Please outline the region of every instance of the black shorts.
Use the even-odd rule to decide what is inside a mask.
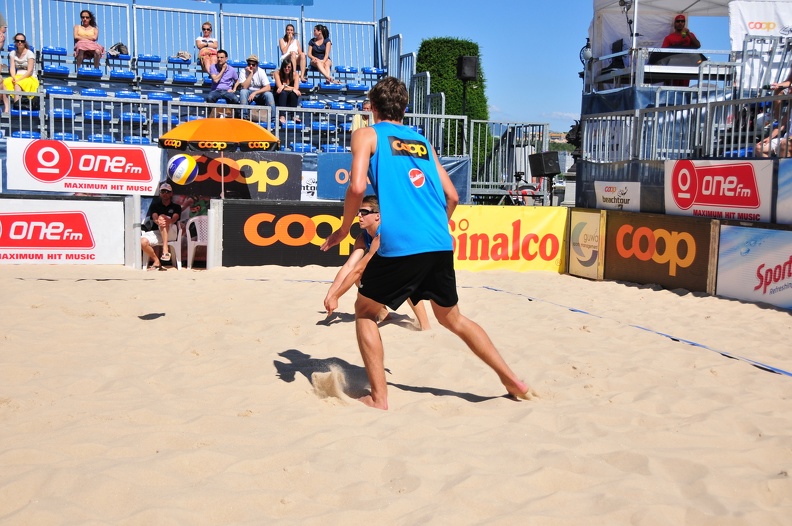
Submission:
[[[383,257],[378,254],[374,255],[363,272],[359,293],[364,296],[395,310],[409,297],[415,304],[424,299],[433,300],[438,306],[451,307],[458,303],[454,266],[453,251],[440,251],[397,257]]]

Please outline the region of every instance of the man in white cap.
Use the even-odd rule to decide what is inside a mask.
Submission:
[[[273,119],[275,114],[275,101],[271,89],[270,81],[265,70],[259,68],[259,62],[258,58],[255,54],[249,56],[246,61],[247,65],[242,71],[234,89],[239,91],[240,98],[243,105],[249,105],[253,103],[260,106],[267,105],[270,109],[269,121]]]
[[[141,247],[145,254],[155,262],[151,268],[162,271],[167,270],[161,265],[161,260],[167,262],[171,259],[169,251],[168,240],[177,238],[177,225],[181,212],[181,206],[172,201],[173,190],[170,184],[166,182],[160,185],[159,198],[154,199],[148,211],[152,224],[151,230],[142,232]],[[158,258],[153,246],[163,246],[161,258]]]

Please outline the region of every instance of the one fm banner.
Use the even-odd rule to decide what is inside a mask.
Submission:
[[[155,146],[108,144],[8,138],[7,185],[9,189],[17,190],[118,195],[153,195],[160,177],[161,167],[161,150]]]
[[[786,231],[723,225],[720,232],[717,283],[717,295],[753,302],[763,302],[787,309],[792,309],[792,232]]]
[[[0,263],[11,264],[124,264],[124,210],[122,201],[105,201],[101,202],[81,201],[10,199],[0,199]]]
[[[776,222],[780,224],[792,225],[792,159],[780,159],[778,166],[777,196],[776,217]]]
[[[695,216],[707,218],[769,223],[771,218],[773,191],[773,160],[745,161],[701,161],[681,160],[665,162],[665,213],[673,215]]]
[[[568,209],[564,207],[515,207],[493,206],[457,206],[449,223],[454,242],[455,258],[455,269],[476,271],[491,270],[507,270],[518,271],[541,270],[557,272],[564,272],[566,255],[566,229]]]

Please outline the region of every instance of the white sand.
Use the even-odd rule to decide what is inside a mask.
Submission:
[[[0,524],[71,524],[320,524],[787,525],[792,518],[792,377],[770,373],[712,351],[732,353],[792,372],[792,316],[786,311],[699,295],[542,273],[459,273],[461,310],[486,328],[508,362],[542,397],[529,403],[508,400],[496,377],[434,320],[431,332],[411,331],[406,305],[383,328],[391,411],[372,410],[348,397],[365,393],[366,381],[355,341],[351,292],[342,299],[338,317],[325,324],[321,301],[336,269],[260,267],[193,271],[146,272],[116,267],[0,266]],[[711,349],[679,343],[634,325],[696,342]],[[146,321],[139,316],[164,313]]]

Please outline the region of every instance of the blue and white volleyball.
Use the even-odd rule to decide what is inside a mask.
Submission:
[[[192,183],[196,178],[198,174],[198,167],[195,159],[191,156],[183,154],[177,154],[168,161],[167,169],[168,177],[175,183],[181,185],[186,185]]]

